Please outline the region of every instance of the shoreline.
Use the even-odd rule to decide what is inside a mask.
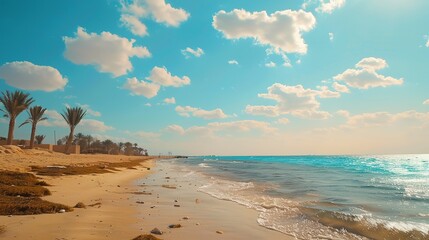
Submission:
[[[254,237],[273,239],[294,239],[284,234],[261,226],[256,221],[258,215],[257,211],[245,207],[233,202],[221,200],[197,191],[198,185],[191,185],[182,181],[174,172],[156,166],[158,159],[152,159],[142,162],[140,166],[130,169],[124,169],[111,173],[80,175],[70,175],[54,177],[50,176],[36,176],[52,185],[48,187],[52,194],[41,198],[45,200],[74,207],[79,201],[87,205],[86,209],[76,208],[72,212],[51,214],[31,215],[0,216],[1,225],[5,225],[5,232],[0,235],[0,239],[125,239],[131,239],[142,234],[149,234],[154,227],[159,229],[165,233],[157,237],[167,240],[172,239],[246,239]],[[89,164],[99,163],[100,159],[115,161],[125,159],[129,156],[114,157],[95,155],[80,156]],[[43,163],[62,162],[57,156],[51,156],[49,161]],[[170,224],[180,224],[181,228],[169,229]],[[32,162],[36,162],[35,157],[29,155],[25,159],[33,159]],[[25,169],[25,164],[18,163],[20,167]],[[84,164],[77,161],[72,164]]]

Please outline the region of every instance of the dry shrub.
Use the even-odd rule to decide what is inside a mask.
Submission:
[[[45,182],[39,181],[33,174],[7,171],[0,171],[0,215],[27,215],[59,212],[62,208],[66,211],[71,211],[70,207],[60,204],[52,203],[38,198],[42,196],[50,195],[50,191],[43,186],[49,185]]]
[[[118,168],[136,169],[134,168],[142,163],[148,159],[137,159],[128,161],[113,163],[98,163],[94,165],[81,165],[58,167],[47,167],[31,166],[32,171],[38,175],[51,176],[74,175],[100,174],[119,170]]]
[[[69,207],[61,204],[53,203],[46,201],[36,197],[18,197],[4,196],[0,195],[0,215],[28,215],[48,213],[56,213],[63,209],[66,211],[71,211],[73,210]]]

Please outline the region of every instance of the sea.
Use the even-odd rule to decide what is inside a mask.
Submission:
[[[258,211],[260,215],[255,220],[262,226],[301,239],[429,239],[429,154],[427,155],[378,155],[344,156],[198,156],[185,159],[167,160],[189,178],[195,177],[204,183],[197,190],[219,199],[235,202]]]

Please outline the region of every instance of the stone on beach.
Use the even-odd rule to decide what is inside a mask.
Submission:
[[[84,204],[85,203],[79,202],[73,207],[76,208],[86,208],[86,205]]]
[[[133,240],[162,240],[150,234],[146,234],[144,235],[140,235],[132,239]]]
[[[155,228],[151,230],[151,232],[152,234],[161,235],[163,234],[163,232],[157,228]]]
[[[180,224],[172,224],[167,227],[171,228],[180,228],[183,226]]]

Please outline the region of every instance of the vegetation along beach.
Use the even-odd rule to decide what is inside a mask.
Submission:
[[[429,0],[335,0],[205,1],[159,0],[24,1],[2,0],[0,4],[0,239],[34,240],[158,240],[246,240],[251,239],[290,240],[429,240],[429,83],[428,79],[429,33]]]

